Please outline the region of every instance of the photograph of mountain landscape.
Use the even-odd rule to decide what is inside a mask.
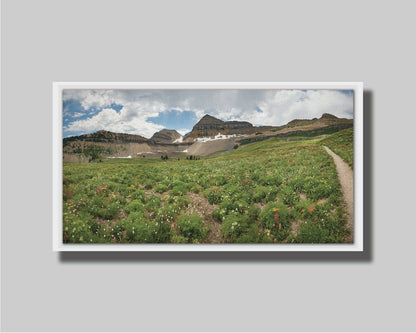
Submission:
[[[126,89],[115,87],[113,89],[101,88],[62,89],[60,93],[62,134],[62,223],[59,237],[63,244],[229,244],[267,244],[272,247],[290,244],[354,244],[354,89],[348,89],[184,89]]]

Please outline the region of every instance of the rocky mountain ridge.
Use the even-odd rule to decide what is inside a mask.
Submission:
[[[128,134],[124,133],[116,133],[104,130],[100,130],[94,133],[79,135],[81,136],[76,136],[64,138],[64,144],[74,141],[88,141],[95,142],[116,143],[147,143],[149,140],[146,138],[139,135]]]
[[[199,122],[195,124],[191,132],[183,136],[175,130],[164,129],[156,133],[149,139],[139,135],[117,133],[101,130],[94,133],[71,137],[63,138],[63,147],[64,161],[76,162],[88,160],[87,156],[97,156],[117,158],[150,157],[158,157],[167,155],[171,157],[183,154],[206,156],[218,151],[231,151],[235,145],[276,137],[311,136],[323,135],[341,130],[353,126],[353,119],[339,118],[330,114],[323,114],[321,118],[307,119],[295,119],[282,126],[253,126],[250,122],[240,121],[223,121],[206,114]]]
[[[263,131],[270,131],[274,132],[291,129],[295,127],[320,126],[325,126],[337,124],[353,124],[353,119],[339,118],[331,114],[325,113],[320,118],[306,119],[295,119],[282,126],[261,126],[257,127],[246,121],[224,121],[209,115],[206,115],[194,125],[192,131],[183,136],[175,130],[168,129],[164,129],[153,134],[153,136],[149,139],[139,135],[134,134],[116,133],[104,130],[100,130],[93,133],[64,138],[64,144],[74,141],[109,142],[114,143],[158,143],[169,144],[183,142],[194,142],[197,138],[208,137],[214,137],[219,134],[226,135],[240,134],[241,135],[249,135]]]

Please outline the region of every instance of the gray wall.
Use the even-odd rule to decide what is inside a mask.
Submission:
[[[2,173],[2,236],[1,240],[2,288],[2,329],[6,331],[74,331],[207,330],[354,331],[415,330],[414,304],[415,296],[415,181],[413,152],[415,113],[415,62],[414,34],[416,27],[414,1],[175,1],[7,0],[2,2],[2,124],[1,131]],[[365,196],[366,250],[365,255],[307,254],[133,254],[73,254],[61,255],[52,252],[52,177],[52,81],[364,81],[366,92]]]

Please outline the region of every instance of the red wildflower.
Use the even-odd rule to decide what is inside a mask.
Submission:
[[[275,214],[274,218],[277,223],[279,219],[279,215],[277,212],[276,215]]]
[[[66,232],[64,232],[64,236],[66,240],[68,237]]]

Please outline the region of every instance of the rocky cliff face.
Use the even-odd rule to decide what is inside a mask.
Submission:
[[[193,128],[191,132],[185,138],[195,139],[199,137],[211,137],[217,135],[218,133],[227,135],[234,134],[240,134],[247,131],[247,129],[251,129],[254,127],[251,123],[243,121],[223,121],[209,115],[205,115]]]
[[[182,139],[182,135],[175,130],[172,130],[164,129],[158,132],[157,132],[152,136],[150,140],[152,140],[157,143],[173,143],[178,140]]]
[[[304,126],[316,123],[321,124],[330,125],[338,123],[352,123],[352,119],[339,118],[334,115],[326,113],[324,113],[319,119],[315,118],[311,119],[295,119],[289,122],[286,126],[289,127]]]

